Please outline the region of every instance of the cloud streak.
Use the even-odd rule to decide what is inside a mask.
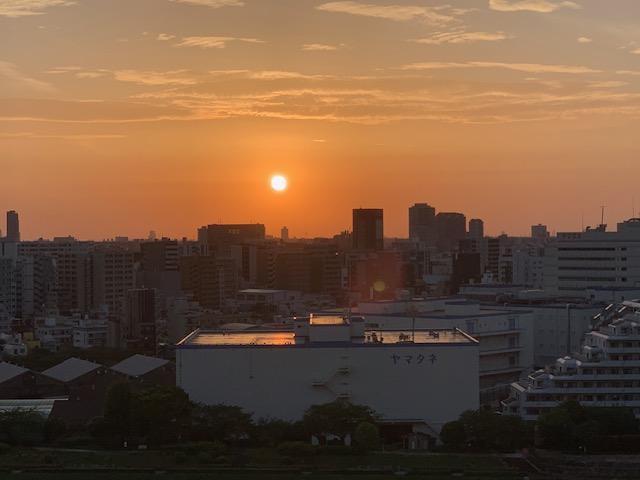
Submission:
[[[172,45],[175,47],[185,47],[210,48],[222,49],[227,47],[229,43],[234,42],[259,43],[266,43],[260,39],[248,38],[222,37],[212,36],[205,37],[203,36],[194,36],[192,37],[183,37],[181,42]]]
[[[244,2],[239,0],[170,0],[175,3],[180,3],[197,6],[203,6],[208,7],[214,9],[231,6],[236,7],[240,7],[244,6]]]
[[[467,63],[447,62],[426,62],[410,64],[401,67],[402,70],[426,70],[445,69],[468,68],[495,68],[519,71],[530,73],[557,73],[576,74],[597,73],[600,71],[581,66],[562,65],[540,64],[516,63],[472,61]]]
[[[322,4],[316,7],[320,11],[335,13],[341,13],[359,16],[398,21],[408,21],[415,20],[424,22],[431,25],[443,25],[450,24],[457,21],[455,14],[460,14],[461,11],[451,10],[451,14],[439,13],[443,9],[434,7],[420,6],[382,5],[369,4],[352,1],[339,1]]]
[[[489,5],[492,10],[504,12],[530,11],[540,13],[550,13],[562,8],[580,9],[579,5],[571,1],[555,0],[490,0]]]
[[[65,7],[74,5],[78,2],[70,0],[3,0],[0,4],[0,17],[3,16],[13,18],[28,16],[40,15],[44,14],[46,9],[57,7]]]
[[[489,32],[476,32],[452,31],[450,32],[437,32],[428,37],[419,39],[411,40],[416,43],[433,45],[452,44],[465,44],[479,42],[490,42],[501,41],[512,37],[502,32],[493,33]]]

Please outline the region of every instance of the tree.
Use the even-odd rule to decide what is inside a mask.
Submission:
[[[354,438],[358,447],[366,451],[372,450],[378,447],[380,440],[379,430],[377,426],[369,422],[362,422],[356,427]]]
[[[158,445],[175,442],[180,439],[184,432],[188,431],[190,423],[190,416],[194,406],[184,391],[177,387],[155,387],[138,392],[133,399],[131,414],[131,420],[132,432],[141,437],[145,437],[148,444]]]
[[[303,417],[302,421],[310,434],[320,438],[331,434],[336,436],[343,440],[348,435],[354,436],[356,428],[361,422],[376,423],[375,412],[367,406],[337,400],[330,403],[318,405],[313,405],[307,409]]]
[[[197,404],[192,411],[191,420],[191,428],[193,439],[200,440],[232,442],[237,440],[250,432],[252,425],[251,414],[244,412],[242,408],[237,406],[231,406],[222,404],[210,405]]]
[[[531,427],[519,417],[499,414],[486,409],[472,410],[463,412],[459,418],[460,425],[452,422],[446,430],[443,426],[444,433],[443,444],[447,440],[453,448],[462,448],[463,445],[472,450],[485,452],[492,451],[512,451],[532,442],[533,432]],[[462,432],[460,426],[464,431],[464,440],[462,440]]]
[[[465,426],[463,422],[459,420],[454,420],[443,425],[440,434],[440,438],[444,445],[445,449],[452,451],[460,451],[464,449],[466,444],[466,437]]]
[[[120,437],[123,440],[129,437],[134,395],[133,387],[127,379],[116,379],[110,386],[106,393],[105,404],[104,417],[107,428],[107,433]]]
[[[0,442],[16,446],[24,445],[31,446],[42,443],[45,437],[44,428],[45,422],[45,418],[35,410],[31,409],[16,409],[11,411],[0,412]]]

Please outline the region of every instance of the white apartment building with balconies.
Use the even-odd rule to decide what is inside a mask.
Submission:
[[[503,401],[503,413],[520,415],[524,420],[535,420],[542,413],[568,400],[575,400],[584,406],[598,406],[602,407],[623,406],[632,408],[636,417],[640,418],[640,301],[626,301],[608,316],[596,316],[594,330],[585,334],[580,353],[559,358],[554,366],[532,372],[525,381],[511,383],[511,396]]]

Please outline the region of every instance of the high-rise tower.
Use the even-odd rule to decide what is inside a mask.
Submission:
[[[425,247],[436,247],[437,238],[436,231],[436,213],[435,208],[425,203],[415,203],[409,210],[409,239],[417,239],[425,244]]]
[[[20,242],[19,221],[18,213],[13,210],[7,212],[6,216],[7,222],[7,231],[6,240],[9,242]]]
[[[353,248],[360,250],[383,250],[384,246],[383,231],[383,209],[353,209]]]

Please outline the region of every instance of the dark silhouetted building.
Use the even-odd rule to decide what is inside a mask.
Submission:
[[[8,242],[20,242],[19,220],[18,213],[12,210],[7,212],[6,216],[7,230],[7,234],[5,238]]]
[[[198,239],[199,243],[207,245],[210,254],[219,255],[229,255],[231,245],[237,244],[241,244],[248,240],[261,240],[265,238],[266,231],[264,224],[214,224],[201,227],[198,231]]]
[[[469,222],[469,231],[468,237],[472,239],[478,239],[484,237],[484,222],[480,219],[471,219]]]
[[[409,208],[409,239],[417,239],[421,242],[423,242],[425,247],[430,248],[436,247],[437,243],[436,220],[436,213],[435,208],[425,203],[418,203]]]
[[[195,299],[204,308],[219,310],[223,308],[226,298],[235,298],[235,294],[238,288],[238,269],[234,258],[218,258],[214,256],[192,256],[180,258],[180,267],[181,287],[183,291],[193,293]]]
[[[460,213],[441,212],[436,215],[437,241],[438,251],[442,252],[451,251],[458,247],[458,241],[466,238],[466,219],[465,215]]]
[[[383,250],[384,246],[383,227],[383,209],[353,209],[353,248],[357,250],[370,250],[374,251]]]

